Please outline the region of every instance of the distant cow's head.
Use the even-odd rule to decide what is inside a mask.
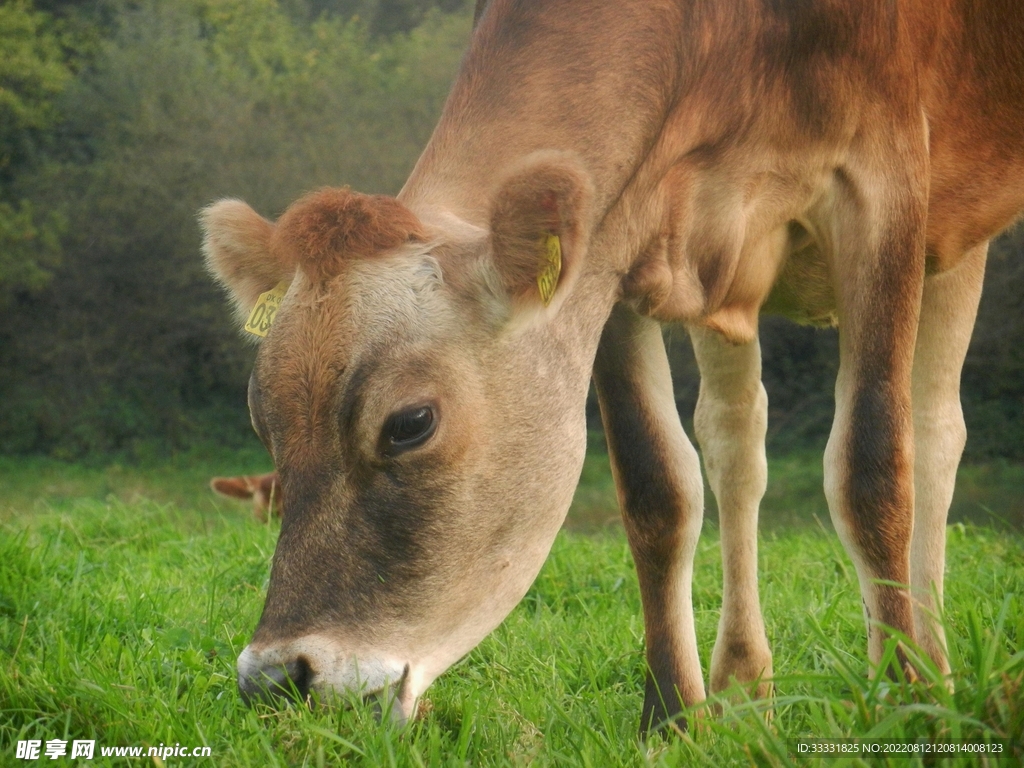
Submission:
[[[211,479],[210,486],[215,493],[224,497],[252,501],[253,515],[260,523],[265,523],[269,517],[280,517],[282,513],[280,485],[276,471],[266,474],[251,476],[215,477]]]
[[[590,182],[571,157],[538,155],[496,186],[479,227],[446,212],[424,210],[418,216],[396,199],[328,188],[305,196],[271,224],[238,200],[220,201],[203,211],[207,263],[245,318],[263,293],[281,284],[288,286],[280,309],[259,349],[248,393],[253,424],[279,471],[285,509],[264,610],[252,642],[239,657],[240,687],[245,696],[274,687],[380,694],[393,703],[397,718],[408,718],[425,686],[493,629],[519,601],[538,572],[571,501],[585,450],[584,405],[593,355],[606,312],[581,299],[590,206]]]

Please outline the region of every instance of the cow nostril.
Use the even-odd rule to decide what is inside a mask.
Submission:
[[[313,677],[313,672],[306,658],[300,657],[283,665],[271,665],[256,670],[252,673],[239,678],[239,690],[243,700],[248,705],[261,701],[272,704],[275,699],[285,698],[304,702],[308,696]]]
[[[285,666],[294,689],[294,693],[298,695],[301,700],[305,700],[309,693],[313,675],[312,669],[305,658],[301,657]]]

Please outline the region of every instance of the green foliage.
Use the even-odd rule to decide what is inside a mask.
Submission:
[[[374,36],[389,36],[410,32],[422,23],[433,12],[453,13],[467,8],[470,3],[466,0],[287,0],[284,4],[295,14],[311,19],[330,17],[345,19],[357,19],[365,23]]]
[[[0,4],[0,309],[6,303],[14,290],[37,290],[45,284],[58,260],[62,219],[56,214],[40,215],[29,201],[18,198],[12,186],[17,177],[31,167],[59,116],[56,100],[71,76],[60,38],[46,15],[35,11],[27,0]]]
[[[863,622],[855,574],[834,536],[797,529],[766,538],[760,549],[763,605],[775,657],[777,696],[770,702],[750,702],[737,690],[701,708],[700,727],[683,738],[635,739],[643,693],[643,626],[635,572],[621,531],[595,537],[561,534],[536,583],[502,626],[428,690],[422,716],[405,730],[377,723],[368,705],[248,710],[241,704],[235,685],[234,658],[248,640],[259,615],[278,527],[253,525],[246,517],[153,503],[71,499],[43,503],[29,516],[0,526],[0,762],[11,763],[18,739],[97,739],[97,746],[172,744],[211,746],[213,760],[181,761],[182,765],[514,765],[565,766],[800,765],[791,741],[796,738],[867,736],[890,738],[1017,740],[1007,765],[1023,759],[1024,609],[1024,544],[1019,537],[966,526],[950,528],[945,626],[952,651],[954,693],[935,680],[925,664],[920,684],[867,679]],[[699,650],[707,664],[721,604],[721,561],[713,534],[700,541],[694,590]],[[912,768],[924,762],[909,758],[892,764]],[[959,759],[941,765],[971,765],[975,761]]]
[[[34,11],[28,0],[17,0],[0,4],[0,173],[10,173],[11,167],[24,159],[31,151],[32,140],[52,125],[57,117],[54,101],[70,77],[59,39],[49,24],[47,15]]]
[[[31,202],[23,199],[17,205],[0,201],[0,308],[8,301],[10,292],[16,289],[38,290],[44,286],[51,276],[50,270],[59,263],[60,247],[60,237],[64,229],[64,220],[54,212],[45,217],[37,215]]]

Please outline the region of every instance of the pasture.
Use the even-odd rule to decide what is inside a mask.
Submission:
[[[236,689],[234,661],[253,631],[263,600],[279,524],[255,525],[246,506],[215,499],[204,484],[211,474],[260,470],[266,463],[258,454],[200,453],[145,467],[69,465],[42,459],[2,459],[0,478],[0,765],[29,765],[15,756],[18,740],[95,740],[92,765],[139,763],[99,754],[101,747],[210,746],[211,757],[143,759],[155,765],[357,765],[370,766],[519,765],[595,766],[801,764],[793,739],[860,736],[896,739],[1015,741],[1008,765],[1024,760],[1024,538],[998,521],[1015,513],[999,506],[1019,485],[1019,466],[965,466],[949,535],[946,630],[950,639],[955,693],[925,677],[916,683],[867,679],[863,622],[855,573],[827,521],[820,490],[820,457],[792,458],[773,463],[760,551],[762,601],[775,658],[777,698],[770,702],[744,702],[742,693],[695,718],[700,725],[683,738],[655,736],[643,744],[635,736],[643,693],[643,630],[636,576],[623,533],[609,519],[615,506],[604,453],[592,449],[570,518],[532,590],[502,626],[429,689],[418,719],[405,731],[377,723],[369,706],[266,709],[243,707]],[[715,517],[709,513],[699,549],[694,590],[700,650],[706,671],[721,601],[721,570]],[[975,765],[977,758],[960,757],[927,764]],[[921,759],[900,759],[894,766],[922,765]]]

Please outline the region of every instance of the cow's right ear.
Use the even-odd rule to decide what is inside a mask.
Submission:
[[[261,294],[272,289],[280,283],[290,281],[294,272],[294,265],[283,262],[270,247],[275,225],[263,218],[243,201],[225,198],[201,210],[200,220],[204,234],[203,249],[208,270],[229,292],[241,322],[245,322]]]

